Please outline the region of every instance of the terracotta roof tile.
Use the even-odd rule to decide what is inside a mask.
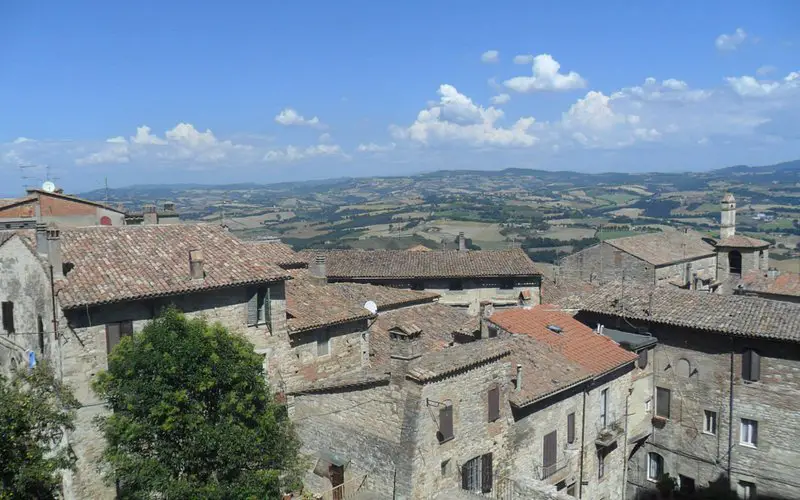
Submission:
[[[716,244],[719,247],[742,248],[765,248],[769,247],[770,243],[766,241],[741,235],[736,235],[719,240]]]
[[[538,341],[548,344],[565,356],[570,361],[578,364],[586,370],[597,376],[635,360],[636,356],[621,347],[609,338],[595,333],[592,329],[551,305],[541,305],[531,308],[519,308],[503,310],[491,316],[490,321],[506,331],[515,334],[527,335]],[[557,333],[548,329],[552,325],[562,330]]]
[[[58,296],[61,306],[68,309],[89,305],[195,292],[234,286],[273,282],[288,279],[288,274],[280,268],[262,261],[252,247],[241,242],[219,226],[199,224],[193,225],[104,226],[68,229],[61,231],[63,261],[73,266],[59,286]],[[203,251],[205,278],[193,281],[189,272],[189,252],[196,249]]]
[[[541,287],[542,303],[557,305],[564,309],[573,309],[577,310],[582,301],[584,296],[592,293],[597,287],[597,285],[587,282],[575,279],[558,278],[557,280],[543,280]]]
[[[426,382],[435,380],[456,372],[473,367],[477,365],[494,361],[507,356],[511,353],[510,344],[501,340],[487,339],[464,344],[457,345],[433,352],[427,353],[409,363],[408,376],[421,382]]]
[[[419,252],[384,250],[369,251],[361,250],[342,250],[325,252],[327,277],[337,279],[388,279],[443,278],[496,277],[531,276],[540,274],[528,256],[522,249],[487,251],[469,251],[461,252],[454,250]],[[306,251],[301,254],[310,262],[319,251]]]
[[[248,241],[247,244],[252,246],[255,250],[261,254],[265,262],[276,264],[284,268],[305,267],[308,263],[288,245],[278,241]]]
[[[580,309],[592,312],[662,324],[686,327],[692,329],[749,337],[759,337],[800,342],[800,304],[746,296],[735,296],[684,290],[675,288],[640,286],[628,283],[621,294],[622,286],[612,284],[603,287],[586,298]]]
[[[693,231],[685,233],[681,231],[651,233],[607,240],[603,243],[610,245],[656,266],[714,255],[715,251],[714,247],[702,239],[702,235]]]
[[[789,272],[782,272],[774,277],[770,277],[766,271],[753,270],[743,275],[741,282],[746,291],[752,291],[775,295],[800,296],[800,274]]]

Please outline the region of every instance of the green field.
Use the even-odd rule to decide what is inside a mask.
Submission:
[[[607,231],[605,230],[601,232],[598,231],[597,236],[601,241],[635,235],[642,234],[644,233],[640,232],[629,231],[619,230],[611,230]]]
[[[618,205],[624,205],[639,199],[639,196],[634,195],[629,193],[616,193],[614,194],[606,194],[598,196],[599,199],[605,200]]]

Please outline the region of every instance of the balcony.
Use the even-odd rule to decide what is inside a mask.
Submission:
[[[534,467],[534,473],[537,480],[546,481],[551,484],[557,483],[565,479],[573,472],[571,466],[572,460],[565,455],[562,455],[556,462],[546,465],[541,464]]]
[[[607,414],[604,422],[601,420],[596,423],[596,433],[595,443],[597,447],[608,447],[614,444],[623,434],[625,429],[623,419],[619,418],[612,414]]]

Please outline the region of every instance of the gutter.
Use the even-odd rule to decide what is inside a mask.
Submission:
[[[579,476],[578,499],[582,498],[583,490],[583,481],[585,441],[586,410],[586,389],[583,392],[581,433],[581,442],[579,466]]]

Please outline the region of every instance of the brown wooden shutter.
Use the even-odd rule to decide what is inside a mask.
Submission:
[[[481,491],[484,493],[488,493],[492,491],[493,481],[493,460],[492,453],[488,453],[482,456],[481,465]]]
[[[119,331],[120,336],[120,340],[125,336],[133,336],[133,321],[124,321],[119,323],[120,333]]]
[[[741,375],[744,380],[750,380],[751,368],[751,353],[753,352],[748,350],[743,352],[742,357],[742,371]]]
[[[488,421],[492,422],[500,418],[500,413],[499,387],[495,386],[488,390]]]
[[[439,440],[443,442],[453,438],[453,413],[452,406],[447,406],[440,408],[439,415]]]
[[[656,394],[656,415],[661,417],[668,418],[670,417],[670,390],[663,388],[658,387]]]
[[[461,470],[462,488],[464,490],[470,490],[470,479],[469,481],[470,473],[470,461],[464,464]]]
[[[567,417],[567,442],[570,444],[574,443],[575,437],[575,413],[570,413]]]
[[[258,323],[258,294],[256,289],[248,289],[247,314],[247,326],[256,326]]]
[[[120,332],[120,323],[110,323],[106,325],[107,354],[110,354],[113,349],[118,343],[121,337]]]
[[[557,431],[554,431],[544,436],[543,441],[543,457],[542,461],[543,469],[543,478],[551,475],[554,471],[557,459]]]
[[[750,381],[760,381],[760,355],[755,351],[750,351]]]

